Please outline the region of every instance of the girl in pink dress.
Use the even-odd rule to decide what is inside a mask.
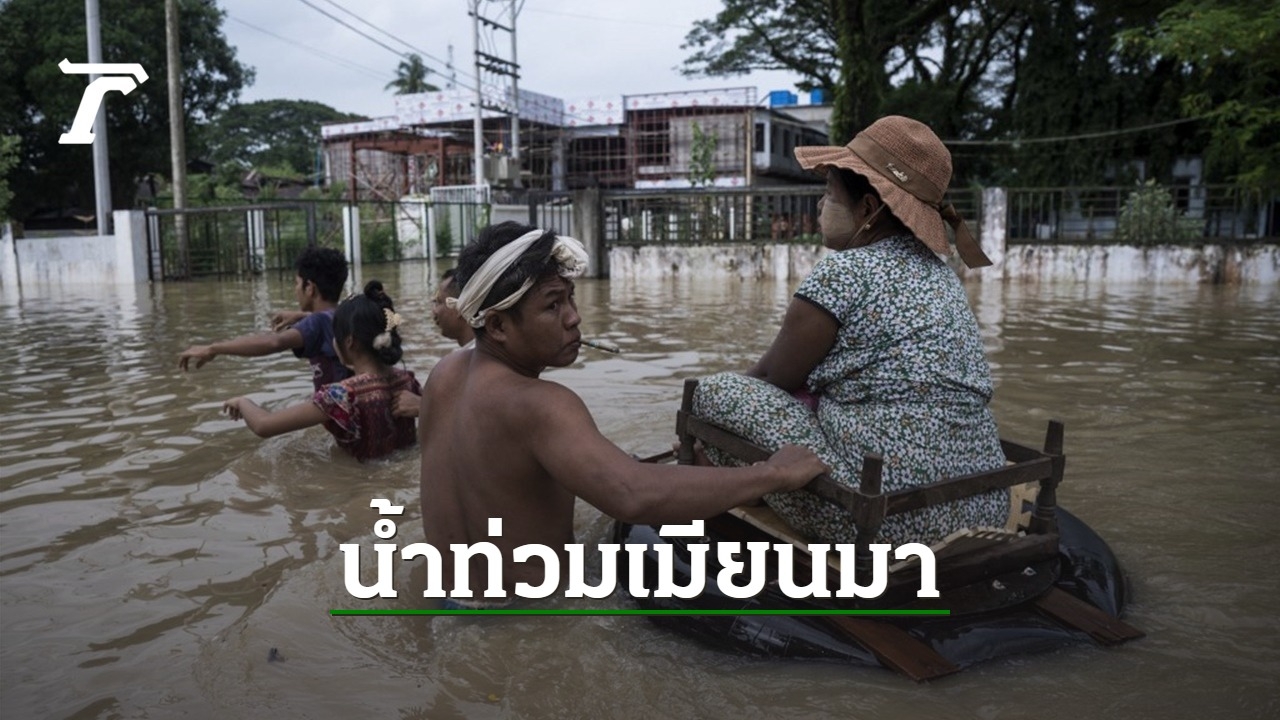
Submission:
[[[254,433],[265,438],[321,424],[332,434],[339,445],[360,461],[382,457],[398,449],[413,445],[416,441],[415,419],[411,417],[395,417],[392,412],[395,399],[404,390],[421,395],[421,386],[412,373],[394,366],[402,357],[401,340],[397,328],[402,321],[379,281],[372,280],[365,286],[363,294],[348,299],[339,306],[333,318],[334,346],[340,361],[354,372],[352,377],[320,387],[309,401],[270,413],[245,397],[232,398],[224,403],[223,409],[234,419],[243,419]]]

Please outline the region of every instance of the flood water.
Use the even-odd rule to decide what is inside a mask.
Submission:
[[[8,372],[0,377],[0,431],[4,439],[0,508],[0,713],[5,718],[211,718],[788,717],[905,718],[1280,718],[1280,623],[1276,616],[1280,544],[1280,287],[975,285],[970,288],[997,382],[993,407],[1004,436],[1036,446],[1050,417],[1065,421],[1068,463],[1059,501],[1105,536],[1131,575],[1134,599],[1126,619],[1149,636],[1110,650],[1088,645],[982,664],[922,687],[881,669],[730,656],[659,629],[640,618],[480,618],[330,617],[330,607],[413,606],[407,588],[397,600],[356,601],[344,592],[340,543],[373,544],[370,497],[392,497],[408,507],[398,540],[419,541],[416,453],[363,466],[338,453],[322,428],[264,441],[218,413],[221,400],[242,393],[275,408],[307,397],[308,367],[290,356],[256,359],[221,357],[189,375],[176,370],[176,355],[185,347],[265,327],[271,310],[292,303],[291,279],[173,284],[147,288],[7,289],[0,299],[0,345],[8,351]],[[791,288],[770,282],[580,282],[578,294],[586,336],[611,339],[626,351],[617,357],[584,348],[578,364],[546,374],[582,395],[604,433],[630,452],[648,454],[670,447],[682,379],[749,365],[769,343]],[[364,269],[386,281],[408,323],[406,362],[422,378],[448,346],[429,321],[430,275],[423,264]],[[579,540],[604,540],[609,521],[580,503],[577,518]],[[285,660],[267,662],[271,647]]]

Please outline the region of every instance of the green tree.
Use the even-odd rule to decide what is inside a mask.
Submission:
[[[314,177],[316,151],[321,142],[321,125],[365,119],[361,116],[343,113],[321,103],[310,101],[277,99],[232,105],[216,115],[198,131],[207,159],[217,165],[220,171],[232,168],[239,174],[249,169],[288,168],[295,174],[307,177]]]
[[[708,186],[714,183],[717,174],[716,155],[719,139],[717,134],[705,132],[696,120],[691,125],[692,137],[689,174],[691,185],[695,187]]]
[[[1206,159],[1212,174],[1233,176],[1237,182],[1255,187],[1280,185],[1280,5],[1242,0],[1184,0],[1160,14],[1157,26],[1147,31],[1131,31],[1121,35],[1123,42],[1145,54],[1154,63],[1172,60],[1181,72],[1190,74],[1192,89],[1181,97],[1182,110],[1187,116],[1205,118],[1209,137]]]
[[[73,120],[88,79],[84,76],[62,74],[57,65],[64,57],[76,63],[87,61],[84,3],[79,0],[7,0],[0,4],[0,126],[22,138],[21,160],[10,176],[14,186],[13,217],[24,218],[40,208],[93,207],[92,153],[83,145],[60,145],[57,141]],[[138,179],[151,172],[166,176],[170,171],[163,2],[138,3],[127,0],[100,0],[103,62],[141,64],[150,78],[127,96],[112,92],[105,98],[113,206],[120,208],[132,206]],[[184,110],[187,128],[199,123],[229,104],[252,79],[252,71],[237,61],[220,28],[225,13],[211,0],[183,0],[180,23]]]
[[[1128,29],[1148,27],[1172,0],[1132,3],[1115,0],[1051,0],[1022,6],[1011,27],[1017,38],[1009,63],[1009,79],[998,87],[999,103],[990,107],[990,137],[1016,142],[1025,139],[1033,142],[1012,145],[983,157],[988,166],[984,181],[1018,185],[1100,184],[1106,182],[1128,182],[1137,178],[1136,159],[1145,162],[1147,175],[1167,176],[1177,155],[1197,153],[1194,127],[1157,127],[1141,132],[1128,132],[1134,128],[1161,125],[1178,114],[1177,102],[1185,84],[1171,63],[1145,63],[1120,50],[1115,37]],[[1068,141],[1043,143],[1038,140],[1059,137],[1078,138]]]
[[[9,173],[17,163],[21,141],[19,137],[8,135],[0,135],[0,223],[9,218],[9,204],[13,196],[7,178]]]
[[[400,95],[438,91],[440,89],[426,80],[428,74],[432,71],[423,63],[422,58],[415,53],[410,55],[399,63],[396,70],[396,78],[387,84],[384,89],[394,90],[394,94]]]
[[[882,114],[895,77],[921,67],[921,51],[937,23],[952,24],[972,2],[954,0],[725,0],[724,9],[711,19],[697,21],[681,47],[696,50],[682,65],[686,75],[736,76],[756,70],[787,70],[801,75],[800,90],[820,88],[831,93],[833,105],[832,140],[843,142]],[[974,24],[973,29],[995,36],[1006,21],[987,27]],[[976,53],[967,62],[981,69],[989,59]],[[983,53],[995,51],[989,44]]]

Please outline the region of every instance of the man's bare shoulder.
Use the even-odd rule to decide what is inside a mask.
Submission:
[[[432,370],[427,381],[427,390],[452,390],[462,385],[468,386],[468,396],[474,399],[483,398],[500,402],[503,408],[523,415],[542,416],[551,413],[586,411],[585,405],[574,391],[556,382],[522,375],[503,363],[474,349],[455,351],[440,360]]]

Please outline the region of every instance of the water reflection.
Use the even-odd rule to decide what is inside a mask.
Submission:
[[[1129,619],[1150,637],[1115,651],[1088,647],[978,666],[953,679],[921,689],[887,673],[818,663],[785,663],[723,655],[630,618],[475,619],[329,618],[328,608],[359,606],[343,591],[338,543],[370,539],[370,496],[391,497],[410,508],[400,538],[420,538],[414,453],[362,467],[338,452],[322,429],[263,441],[217,413],[221,399],[243,393],[274,407],[305,397],[310,384],[305,365],[289,356],[257,359],[222,358],[188,375],[176,371],[176,354],[188,345],[267,326],[270,310],[293,303],[288,277],[260,281],[5,293],[0,338],[10,351],[10,373],[0,378],[0,430],[7,439],[0,490],[0,669],[5,717],[173,716],[459,717],[671,715],[1023,717],[1032,697],[1041,716],[1266,717],[1279,713],[1280,635],[1271,604],[1280,546],[1275,520],[1280,502],[1280,292],[1277,288],[975,284],[969,288],[998,383],[993,407],[1006,437],[1036,443],[1049,417],[1065,420],[1070,461],[1060,500],[1101,531],[1132,570],[1137,602]],[[581,393],[605,433],[631,452],[648,453],[669,445],[682,378],[748,366],[770,342],[791,288],[775,283],[737,280],[702,284],[680,280],[579,283],[584,334],[618,343],[622,356],[584,350],[578,364],[547,375]],[[431,270],[423,264],[364,269],[384,280],[408,323],[406,363],[421,376],[452,346],[430,326]],[[587,505],[578,507],[577,531],[588,543],[605,538],[608,522]],[[411,606],[413,578],[402,576],[400,605]],[[267,662],[273,646],[286,660]]]

